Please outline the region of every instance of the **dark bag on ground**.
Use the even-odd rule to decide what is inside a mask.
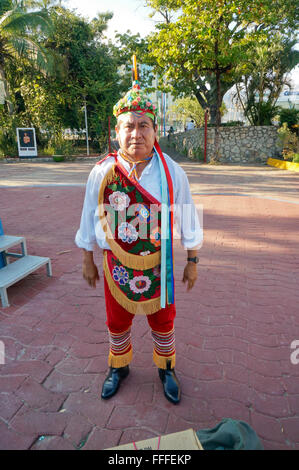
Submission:
[[[196,432],[197,436],[201,443],[204,450],[264,450],[262,445],[256,433],[246,422],[242,421],[234,420],[230,418],[224,418],[220,423],[213,428],[209,429],[203,429]]]

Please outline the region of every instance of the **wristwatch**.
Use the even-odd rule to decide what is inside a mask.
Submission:
[[[187,261],[190,261],[196,264],[199,262],[199,258],[197,257],[193,257],[189,258],[188,256]]]

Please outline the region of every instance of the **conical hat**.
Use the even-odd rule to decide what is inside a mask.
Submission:
[[[113,109],[113,113],[115,117],[118,117],[120,114],[128,112],[136,112],[139,114],[144,114],[154,120],[156,115],[156,106],[152,102],[141,89],[138,81],[134,81],[132,88],[128,91],[124,97],[119,100]]]

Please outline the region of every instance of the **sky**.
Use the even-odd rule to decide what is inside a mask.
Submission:
[[[106,31],[106,35],[109,39],[113,39],[116,31],[120,33],[125,33],[128,29],[134,34],[140,33],[141,36],[144,37],[155,29],[155,19],[149,18],[150,8],[144,6],[144,0],[63,0],[63,4],[70,9],[76,9],[77,12],[83,16],[92,19],[99,12],[112,11],[114,15],[108,24],[108,30]],[[298,65],[291,75],[293,87],[299,91],[299,67]]]
[[[148,16],[152,9],[143,6],[145,2],[142,0],[64,0],[63,3],[67,8],[74,9],[80,14],[91,19],[99,12],[112,11],[114,15],[111,21],[110,19],[107,34],[106,32],[107,37],[113,39],[115,30],[120,33],[124,33],[129,29],[134,34],[138,33],[143,37],[150,33],[154,29],[155,21]]]

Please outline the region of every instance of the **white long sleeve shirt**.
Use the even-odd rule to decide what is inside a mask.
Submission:
[[[203,231],[200,223],[199,210],[196,209],[192,199],[188,179],[183,169],[164,152],[164,156],[172,178],[174,195],[174,212],[175,228],[174,239],[180,239],[183,247],[187,250],[197,249],[201,246],[203,239]],[[87,183],[81,219],[80,227],[76,234],[75,243],[79,248],[83,248],[88,251],[93,251],[96,245],[103,249],[110,249],[109,245],[99,219],[98,202],[99,191],[103,178],[115,162],[114,157],[109,157],[102,163],[94,166],[89,175]],[[139,179],[139,184],[157,200],[161,203],[161,181],[159,164],[157,155],[155,153],[153,157],[144,169]],[[119,152],[117,158],[124,168],[128,171],[130,170],[130,164],[121,157]]]

